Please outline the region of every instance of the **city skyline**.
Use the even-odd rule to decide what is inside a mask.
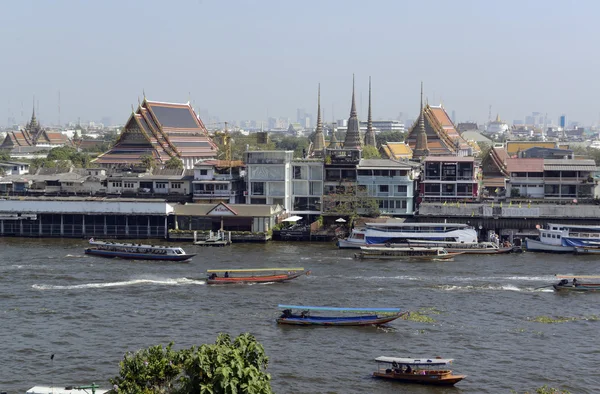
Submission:
[[[274,1],[249,2],[183,1],[165,6],[155,0],[140,4],[111,1],[90,4],[64,0],[53,3],[26,1],[4,3],[0,19],[0,31],[5,38],[5,61],[0,66],[4,81],[0,109],[0,125],[12,116],[18,122],[29,119],[34,95],[38,117],[45,125],[76,120],[99,121],[105,116],[117,124],[124,122],[143,95],[154,101],[186,102],[225,121],[265,120],[269,117],[287,117],[295,121],[298,107],[315,116],[318,83],[326,122],[349,117],[353,72],[356,76],[356,91],[359,120],[366,120],[369,75],[373,81],[373,114],[375,119],[396,119],[401,111],[407,119],[415,119],[419,109],[419,85],[423,80],[425,96],[432,105],[443,103],[448,112],[456,111],[458,121],[487,122],[491,105],[493,119],[498,114],[506,122],[524,118],[534,110],[546,114],[554,124],[562,113],[586,125],[599,123],[600,107],[595,96],[599,82],[591,78],[600,59],[590,49],[599,29],[592,20],[600,5],[590,1],[566,5],[557,1],[527,1],[528,8],[515,1],[492,4],[469,1],[404,4],[380,0],[369,4],[357,1],[305,2],[302,7]]]

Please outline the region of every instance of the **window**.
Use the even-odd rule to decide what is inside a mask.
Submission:
[[[182,184],[180,183],[172,183],[171,186],[171,188],[176,189],[181,189]]]
[[[293,179],[306,179],[305,175],[306,173],[306,168],[304,167],[298,166],[294,166],[293,169]]]
[[[250,200],[250,204],[262,204],[262,205],[266,204],[266,199],[255,198],[251,198]]]
[[[385,193],[389,192],[389,185],[379,185],[379,192],[381,193]]]
[[[163,182],[157,182],[156,184],[156,188],[159,189],[166,189],[167,187],[167,183]]]
[[[313,180],[322,180],[323,178],[323,167],[321,166],[311,166],[310,169],[310,179]]]
[[[407,186],[405,185],[397,185],[397,194],[404,195],[408,194],[407,193]]]
[[[265,195],[265,186],[264,182],[251,182],[251,194],[254,195]]]
[[[309,187],[309,194],[312,195],[322,195],[323,193],[323,189],[322,182],[320,181],[311,181]]]
[[[125,188],[134,188],[134,184],[131,182],[125,182],[123,183],[124,187]]]
[[[273,198],[273,205],[277,205],[284,206],[284,199],[282,198]]]
[[[228,185],[226,184],[216,184],[215,186],[215,190],[228,190]]]
[[[208,170],[206,169],[201,169],[200,171],[200,175],[203,176],[209,175],[208,174]]]
[[[112,186],[115,187],[122,187],[122,182],[118,181],[119,182],[112,182]]]

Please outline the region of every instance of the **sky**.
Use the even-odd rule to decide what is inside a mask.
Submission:
[[[326,122],[349,117],[353,73],[356,78],[356,94],[360,120],[367,120],[368,78],[372,77],[373,118],[394,120],[402,111],[404,118],[414,119],[419,111],[420,81],[429,104],[443,104],[449,113],[456,112],[456,121],[487,122],[489,111],[507,121],[522,119],[533,111],[545,113],[556,123],[561,113],[588,126],[600,122],[599,77],[600,53],[598,49],[600,2],[594,0],[412,1],[386,0],[200,0],[154,1],[112,0],[94,1],[56,0],[52,1],[6,0],[0,3],[0,125],[5,125],[12,113],[17,122],[30,118],[34,96],[41,124],[57,124],[60,93],[60,121],[98,121],[107,116],[116,124],[124,123],[145,92],[149,101],[192,102],[194,107],[229,122],[245,119],[266,120],[268,116],[296,118],[297,107],[316,115],[317,87],[321,83],[321,100]]]

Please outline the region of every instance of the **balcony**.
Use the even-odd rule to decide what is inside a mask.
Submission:
[[[194,197],[225,197],[239,195],[241,194],[241,191],[219,190],[197,190],[193,192]]]

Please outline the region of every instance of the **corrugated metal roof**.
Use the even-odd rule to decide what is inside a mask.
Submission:
[[[544,168],[544,159],[538,158],[508,158],[506,160],[507,172],[543,172]]]

